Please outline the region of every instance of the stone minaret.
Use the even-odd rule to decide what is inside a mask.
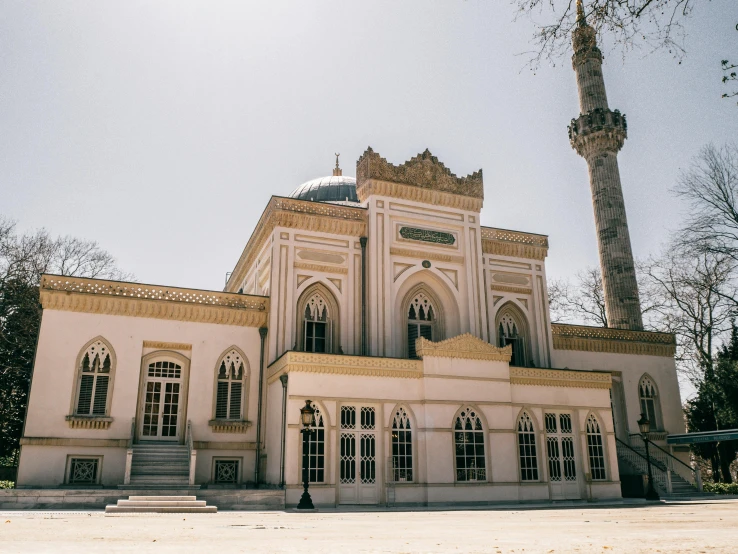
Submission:
[[[576,72],[580,107],[580,115],[570,123],[569,136],[572,147],[587,161],[589,173],[596,227],[608,325],[613,328],[642,330],[642,319],[636,278],[617,159],[617,155],[627,136],[627,126],[625,118],[618,110],[611,111],[608,106],[602,70],[602,54],[597,46],[595,30],[586,23],[580,0],[577,4],[578,19],[577,26],[573,33],[573,67]]]

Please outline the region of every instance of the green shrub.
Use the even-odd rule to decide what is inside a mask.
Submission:
[[[733,483],[729,484],[725,483],[705,483],[703,486],[703,490],[706,492],[710,492],[719,494],[723,494],[738,495],[738,483]]]
[[[0,481],[0,489],[9,489],[13,488],[14,484],[14,482],[12,481]]]

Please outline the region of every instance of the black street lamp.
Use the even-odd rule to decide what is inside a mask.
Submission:
[[[302,472],[304,491],[298,504],[296,509],[303,510],[313,510],[315,509],[308,491],[309,483],[309,472],[308,468],[309,460],[308,454],[309,446],[309,436],[314,432],[315,410],[311,405],[311,400],[306,400],[306,404],[301,410],[301,419],[302,427],[301,431],[303,435],[303,449]]]
[[[653,481],[652,472],[649,449],[649,444],[650,422],[643,412],[640,419],[637,421],[643,440],[644,440],[648,470],[648,488],[645,497],[648,500],[659,500],[659,496],[653,485]]]

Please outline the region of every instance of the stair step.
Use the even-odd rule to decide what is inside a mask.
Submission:
[[[153,496],[129,496],[128,499],[130,501],[140,501],[144,502],[155,501],[196,501],[198,497],[194,496],[157,496],[151,495]]]
[[[186,501],[182,500],[172,501],[152,500],[148,501],[126,500],[119,500],[117,504],[119,506],[130,507],[128,506],[138,507],[202,507],[206,506],[206,501],[197,501],[199,500]]]
[[[217,513],[217,506],[207,506],[206,501],[198,501],[195,496],[151,496],[129,496],[128,500],[122,499],[118,500],[117,505],[106,505],[105,513]]]
[[[192,507],[155,507],[145,506],[141,507],[131,506],[127,506],[107,505],[105,511],[107,513],[217,513],[217,506]]]

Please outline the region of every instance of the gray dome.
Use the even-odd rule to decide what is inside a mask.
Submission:
[[[296,188],[288,197],[302,200],[338,203],[351,203],[358,204],[359,202],[356,191],[356,182],[355,178],[346,176],[326,176],[306,182]]]

